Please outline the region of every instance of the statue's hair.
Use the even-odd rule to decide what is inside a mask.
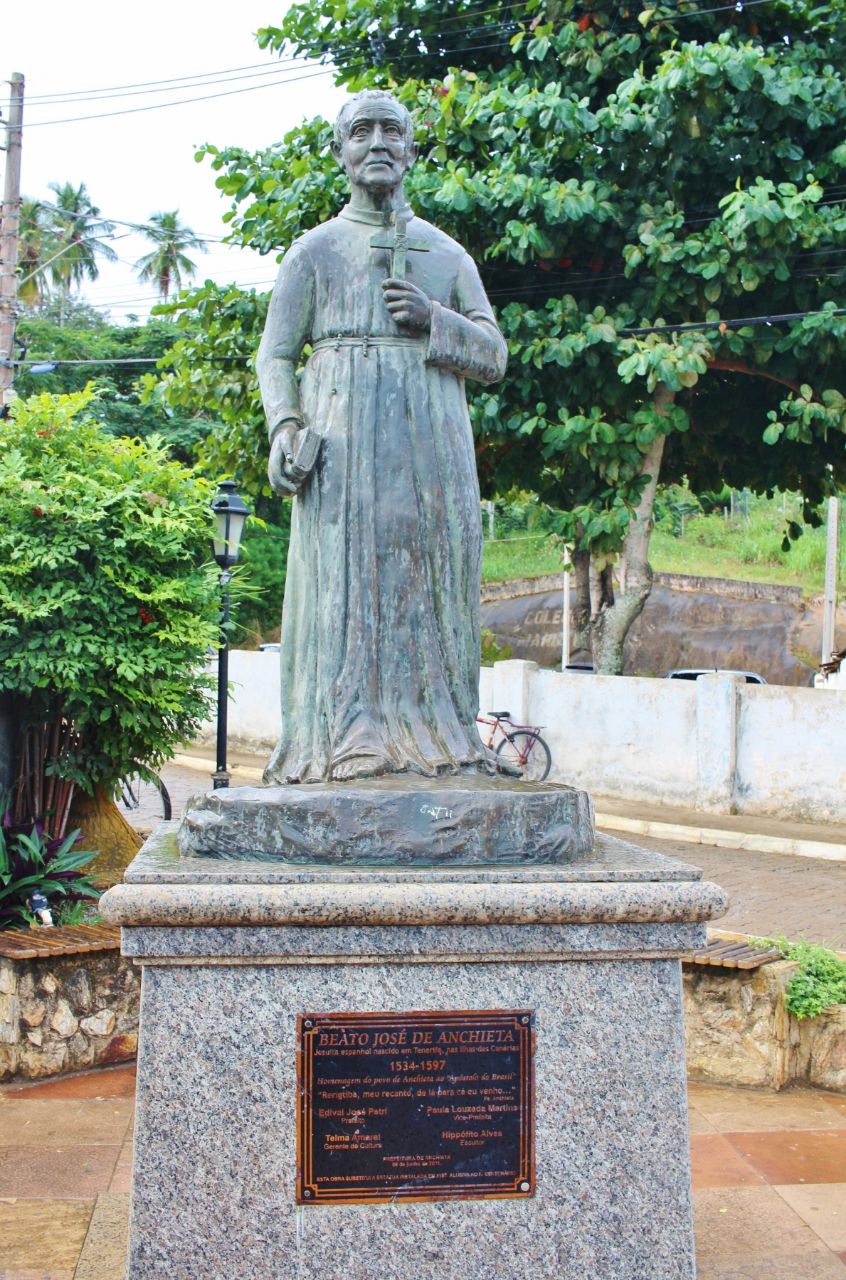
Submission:
[[[391,103],[397,108],[404,123],[406,140],[409,145],[413,142],[414,132],[413,119],[407,108],[390,92],[383,90],[364,89],[347,99],[340,108],[334,124],[334,141],[336,146],[340,146],[349,133],[349,119],[359,105],[372,102]]]

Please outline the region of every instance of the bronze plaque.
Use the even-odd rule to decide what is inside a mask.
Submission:
[[[533,1015],[530,1010],[443,1012],[302,1014],[298,1019],[297,1204],[337,1204],[531,1196],[534,1192],[534,1148]]]

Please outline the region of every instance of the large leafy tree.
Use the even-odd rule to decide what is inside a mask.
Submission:
[[[162,299],[166,300],[173,289],[177,291],[182,287],[183,279],[191,279],[196,271],[196,264],[188,255],[188,250],[206,251],[205,242],[181,222],[178,210],[152,213],[148,225],[143,228],[144,234],[154,245],[153,250],[139,259],[136,266],[140,281],[154,283]]]
[[[264,47],[333,59],[341,84],[395,86],[420,122],[421,157],[408,182],[414,207],[458,238],[476,258],[511,349],[510,371],[501,387],[475,392],[472,406],[482,481],[488,492],[518,483],[536,490],[559,512],[558,529],[573,545],[582,603],[599,669],[620,670],[624,635],[648,596],[651,580],[647,551],[656,482],[688,476],[693,486],[801,487],[810,510],[844,475],[846,317],[839,314],[846,224],[846,78],[840,53],[846,34],[843,1],[771,0],[744,8],[675,0],[626,11],[617,0],[540,0],[502,5],[388,0],[317,0],[292,6],[282,25],[258,33]],[[222,190],[232,199],[233,236],[265,252],[284,250],[296,236],[338,210],[346,187],[328,152],[330,126],[317,119],[262,153],[207,147]],[[201,292],[199,336],[178,349],[171,393],[185,404],[197,383],[197,361],[242,355],[260,324],[261,299],[227,297],[237,322],[233,341]],[[202,396],[223,385],[236,409],[222,445],[231,456],[256,457],[260,416],[253,375],[235,360],[203,378]]]

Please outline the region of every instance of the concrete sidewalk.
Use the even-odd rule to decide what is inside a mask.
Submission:
[[[595,795],[596,823],[602,829],[626,834],[651,836],[665,840],[680,840],[687,843],[846,862],[846,824],[803,823],[745,814],[707,814],[696,810],[657,805]]]
[[[846,1280],[846,1099],[818,1091],[794,1090],[781,1093],[693,1085],[690,1089],[689,1106],[699,1280]],[[135,1068],[125,1066],[96,1070],[39,1084],[4,1087],[0,1098],[0,1280],[123,1280],[131,1171]]]

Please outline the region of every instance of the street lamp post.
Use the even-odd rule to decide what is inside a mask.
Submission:
[[[220,582],[222,597],[221,640],[218,656],[217,721],[216,772],[212,775],[213,789],[228,788],[230,777],[227,767],[227,708],[228,686],[228,626],[230,611],[230,591],[231,571],[238,559],[241,538],[246,520],[250,513],[237,492],[234,481],[226,480],[221,482],[211,505],[215,519],[214,558],[220,568]]]

